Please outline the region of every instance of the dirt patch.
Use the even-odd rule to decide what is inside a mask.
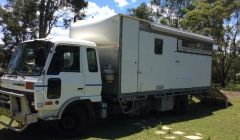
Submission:
[[[221,90],[221,92],[225,94],[228,98],[228,99],[232,100],[233,99],[240,99],[240,91],[225,91]]]

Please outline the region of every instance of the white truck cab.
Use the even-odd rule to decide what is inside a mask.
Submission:
[[[45,120],[50,120],[60,118],[65,108],[74,101],[83,100],[87,100],[90,102],[101,102],[101,95],[102,83],[98,57],[98,53],[96,50],[96,46],[94,43],[87,41],[81,41],[70,39],[63,40],[45,39],[39,39],[21,43],[17,46],[12,58],[9,63],[8,71],[1,78],[2,82],[0,90],[0,98],[7,101],[1,100],[1,105],[4,107],[9,107],[9,110],[5,109],[0,109],[6,111],[0,113],[10,117],[15,120],[20,122],[25,126],[31,123],[36,122],[40,119]],[[21,131],[22,129],[18,130],[12,127],[9,127],[17,131]],[[5,95],[10,95],[9,97]]]

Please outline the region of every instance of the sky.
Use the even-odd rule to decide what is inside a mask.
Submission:
[[[134,8],[138,6],[143,2],[149,3],[150,0],[87,0],[88,2],[88,7],[84,10],[86,10],[86,14],[87,16],[86,20],[94,18],[95,19],[101,19],[106,18],[110,16],[114,15],[118,13],[127,14],[127,9]],[[52,29],[51,34],[47,37],[62,38],[68,37],[68,29],[58,28],[56,27]],[[0,5],[4,5],[6,4],[6,0],[0,0]],[[1,39],[3,35],[2,36],[2,32],[0,32],[0,43],[2,43],[2,41]],[[1,31],[1,26],[0,29]]]

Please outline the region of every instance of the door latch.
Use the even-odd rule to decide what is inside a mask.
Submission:
[[[79,90],[83,90],[83,88],[76,88]]]

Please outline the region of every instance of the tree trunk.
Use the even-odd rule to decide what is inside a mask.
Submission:
[[[45,0],[41,0],[41,2],[39,8],[40,15],[39,16],[39,38],[43,38],[44,36],[44,31],[43,27],[44,23],[44,14],[45,4]]]
[[[237,70],[236,59],[234,62],[234,68],[233,72],[234,70],[233,79],[233,83],[236,84],[236,78]]]
[[[223,77],[220,82],[221,87],[225,88],[226,84],[225,79]]]

